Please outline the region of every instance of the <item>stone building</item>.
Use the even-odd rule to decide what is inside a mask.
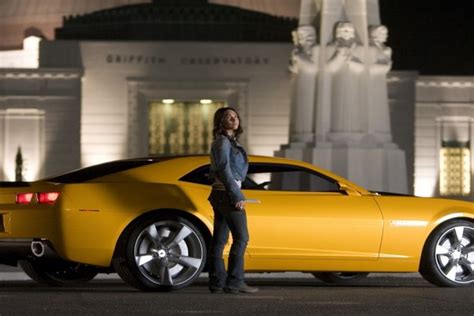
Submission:
[[[206,152],[209,144],[210,115],[215,108],[228,105],[237,106],[243,116],[245,132],[243,141],[251,154],[271,155],[288,141],[290,103],[288,62],[292,51],[291,32],[297,25],[298,1],[277,0],[256,2],[251,6],[248,1],[161,0],[151,1],[129,0],[94,1],[46,1],[42,7],[33,0],[0,2],[0,50],[0,176],[5,180],[14,181],[14,158],[20,146],[25,162],[24,178],[31,180],[110,160],[154,154],[199,153]],[[420,75],[416,69],[391,71],[387,78],[393,142],[405,151],[409,192],[424,196],[451,196],[473,200],[471,130],[474,81],[472,77]],[[19,42],[18,37],[26,37],[25,42]]]

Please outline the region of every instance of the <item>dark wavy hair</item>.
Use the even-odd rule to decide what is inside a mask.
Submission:
[[[229,107],[222,107],[224,108],[220,108],[215,112],[213,122],[213,137],[215,138],[220,134],[226,135],[223,126],[223,121],[224,115],[227,110],[230,110],[236,113],[239,120],[239,126],[237,130],[235,132],[235,138],[238,139],[240,135],[244,132],[242,127],[241,124],[241,119],[239,114],[235,108]]]

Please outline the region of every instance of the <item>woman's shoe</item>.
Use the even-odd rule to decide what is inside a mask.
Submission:
[[[227,286],[224,288],[224,292],[232,294],[236,294],[240,293],[251,294],[256,293],[260,290],[256,287],[252,287],[247,285],[248,284],[243,283],[241,286],[237,287],[231,287]]]
[[[214,294],[223,293],[224,291],[222,287],[214,286],[209,286],[209,288],[210,292]]]

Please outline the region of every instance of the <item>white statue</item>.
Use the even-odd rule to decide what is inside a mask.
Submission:
[[[293,52],[290,70],[294,73],[294,92],[290,126],[291,133],[289,146],[284,144],[277,154],[290,158],[304,160],[341,174],[366,187],[378,190],[407,193],[405,155],[391,139],[386,76],[391,67],[391,49],[385,46],[388,31],[384,26],[370,27],[368,25],[379,25],[378,0],[301,0],[300,21],[301,25],[314,25],[318,30],[318,45],[315,44],[316,36],[312,27],[303,27],[294,33],[295,48]],[[307,131],[314,133],[314,141],[306,141],[311,134]]]
[[[369,74],[368,91],[368,112],[369,116],[368,133],[376,136],[382,142],[391,141],[391,136],[389,112],[388,98],[386,77],[392,66],[392,49],[384,45],[388,36],[388,29],[383,25],[369,26],[370,43],[368,63]]]
[[[315,98],[316,80],[318,72],[318,47],[316,44],[316,33],[314,27],[309,25],[304,25],[299,27],[292,33],[295,46],[293,50],[289,70],[294,74],[293,81],[293,90],[290,127],[290,142],[309,142],[313,141],[314,135],[313,112],[315,103]]]
[[[375,26],[370,26],[369,31],[371,42],[377,49],[379,53],[377,57],[379,62],[385,64],[392,65],[391,55],[392,57],[392,51],[390,47],[385,46],[385,42],[387,41],[388,35],[388,30],[386,26],[382,25],[377,25]]]
[[[331,118],[331,127],[330,129],[332,133],[360,133],[362,130],[361,109],[361,105],[363,101],[363,88],[364,65],[360,58],[356,55],[358,46],[355,40],[355,30],[352,24],[348,22],[338,22],[335,29],[335,42],[327,47],[327,56],[330,56],[326,63],[326,75],[331,78],[325,78],[330,85],[330,100]]]

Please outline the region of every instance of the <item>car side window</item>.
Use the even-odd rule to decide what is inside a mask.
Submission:
[[[248,174],[245,180],[242,184],[242,189],[251,190],[288,191],[315,192],[335,192],[339,191],[339,187],[336,181],[321,174],[316,173],[312,170],[295,166],[279,164],[257,163],[250,163]],[[204,165],[183,176],[180,180],[183,181],[205,185],[211,185],[213,181],[209,177],[210,165]]]
[[[182,181],[206,185],[211,185],[213,181],[209,178],[210,166],[211,165],[206,165],[198,168],[194,170],[179,179]]]
[[[278,164],[251,163],[249,167],[248,178],[242,185],[242,189],[253,190],[286,191],[315,192],[339,192],[339,187],[336,181],[312,170],[301,167],[288,165]]]

